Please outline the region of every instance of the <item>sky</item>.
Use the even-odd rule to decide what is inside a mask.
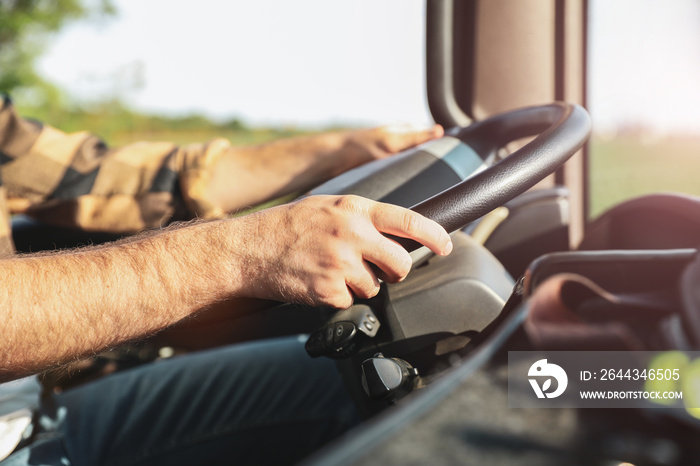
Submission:
[[[430,121],[424,97],[424,3],[419,0],[364,0],[342,1],[314,0],[198,1],[162,0],[134,1],[115,0],[119,16],[100,25],[76,24],[62,31],[39,64],[42,72],[83,100],[122,93],[135,108],[159,112],[185,113],[195,110],[220,118],[236,116],[255,124],[292,124],[309,125],[341,123],[426,123]]]
[[[65,29],[55,38],[39,65],[41,71],[83,101],[120,95],[138,110],[179,115],[196,111],[218,119],[237,117],[254,125],[326,126],[332,124],[430,123],[431,119],[425,98],[424,0],[365,0],[343,1],[319,0],[257,0],[253,2],[212,0],[157,0],[139,1],[115,0],[118,17],[97,23],[77,23]],[[590,0],[589,105],[596,129],[603,130],[637,122],[656,128],[659,132],[700,129],[700,4],[697,0]]]
[[[589,58],[589,106],[595,125],[600,128],[608,128],[626,124],[638,120],[661,133],[677,130],[700,132],[700,3],[696,0],[591,0]]]

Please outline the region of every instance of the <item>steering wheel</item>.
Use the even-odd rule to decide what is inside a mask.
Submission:
[[[466,165],[473,170],[463,170],[459,182],[441,192],[433,187],[433,196],[414,205],[411,209],[437,222],[449,232],[456,231],[530,188],[559,167],[581,147],[589,135],[592,124],[587,113],[581,106],[558,102],[552,104],[526,108],[494,116],[471,126],[450,131],[448,137],[407,151],[391,159],[379,160],[338,177],[311,194],[359,194],[379,200],[390,199],[399,205],[407,205],[406,198],[417,198],[411,188],[427,193],[425,186],[433,182],[445,187],[445,179],[432,179],[425,174],[441,160],[458,157],[471,158]],[[499,313],[512,289],[512,282],[496,259],[464,235],[457,235],[453,255],[416,267],[404,282],[384,285],[379,295],[366,303],[360,301],[347,310],[335,312],[326,323],[310,335],[306,350],[313,356],[348,357],[369,347],[400,342],[406,343],[402,351],[409,352],[453,335],[482,331]],[[506,144],[535,134],[534,139],[499,162],[484,168]],[[391,237],[410,251],[419,247],[419,243],[403,238]],[[376,186],[384,183],[399,187],[378,197]],[[429,317],[423,310],[432,307],[444,308],[437,319]],[[436,146],[451,146],[448,153],[428,153]],[[473,312],[464,308],[464,296],[474,303]],[[387,325],[390,331],[377,335],[379,325]],[[422,163],[423,170],[405,169]],[[480,165],[483,170],[475,174],[473,169]],[[425,156],[430,162],[421,161],[419,156]],[[398,181],[395,172],[403,172]],[[341,189],[333,189],[334,181]],[[346,182],[354,177],[358,182]],[[372,173],[372,166],[380,167]]]
[[[414,205],[411,209],[437,222],[449,232],[456,231],[527,190],[558,168],[580,149],[590,134],[591,122],[588,113],[579,105],[556,102],[548,105],[529,107],[497,115],[458,130],[453,134],[484,158],[513,141],[530,136],[537,135],[535,139],[497,163],[450,188],[424,201]],[[417,242],[400,238],[394,238],[410,251],[420,246]]]

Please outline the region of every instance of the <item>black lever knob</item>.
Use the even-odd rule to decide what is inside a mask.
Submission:
[[[365,391],[371,399],[392,401],[406,395],[413,390],[418,374],[418,370],[414,368],[406,361],[396,358],[386,358],[380,355],[374,357],[366,360],[362,364],[362,384]]]
[[[371,308],[365,304],[356,304],[348,309],[337,312],[326,325],[315,330],[309,337],[305,347],[308,354],[313,357],[324,356],[335,358],[346,358],[358,351],[362,340],[376,337],[380,323]]]

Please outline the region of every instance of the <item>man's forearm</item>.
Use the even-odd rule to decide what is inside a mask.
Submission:
[[[333,132],[281,140],[250,147],[231,148],[219,158],[213,170],[211,181],[208,186],[208,197],[218,201],[224,211],[230,212],[255,205],[276,197],[295,192],[307,190],[360,163],[362,158],[346,156],[341,151],[347,143],[348,132]]]
[[[242,235],[226,234],[227,230],[238,225],[215,222],[195,225],[109,247],[94,248],[46,256],[26,256],[1,261],[4,278],[0,291],[0,305],[4,311],[0,324],[2,339],[0,346],[0,378],[9,379],[43,370],[155,332],[225,297],[235,295],[235,288],[241,268],[234,266],[231,242]],[[230,251],[224,258],[222,251]]]
[[[302,200],[235,219],[201,223],[124,243],[44,256],[26,256],[0,261],[4,279],[0,286],[0,379],[10,379],[37,372],[98,352],[117,344],[153,333],[221,300],[244,297],[346,308],[352,304],[353,297],[370,298],[378,293],[381,280],[395,282],[404,279],[411,267],[411,259],[406,250],[384,235],[400,236],[420,242],[439,254],[449,254],[451,247],[450,237],[438,224],[406,209],[353,196],[312,196]]]

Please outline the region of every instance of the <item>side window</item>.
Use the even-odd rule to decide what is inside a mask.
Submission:
[[[652,192],[672,191],[700,195],[700,31],[700,3],[690,0],[663,2],[624,0],[591,0],[589,14],[589,88],[588,103],[595,125],[590,147],[590,179],[591,217],[595,218],[607,209],[627,199]]]

